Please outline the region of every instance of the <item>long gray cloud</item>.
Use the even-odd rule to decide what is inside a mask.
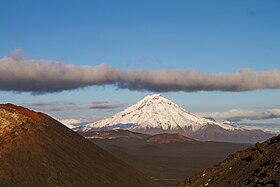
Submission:
[[[0,59],[0,90],[5,91],[30,92],[36,94],[69,90],[97,85],[114,85],[118,88],[122,88],[131,90],[163,92],[174,91],[183,91],[187,92],[200,91],[228,91],[235,92],[262,89],[280,89],[280,70],[272,70],[257,72],[250,69],[245,69],[232,73],[224,73],[210,74],[192,70],[169,70],[147,71],[143,70],[133,71],[126,71],[111,67],[107,65],[87,66],[81,66],[69,65],[62,63],[53,61],[30,59],[22,57],[7,56]]]

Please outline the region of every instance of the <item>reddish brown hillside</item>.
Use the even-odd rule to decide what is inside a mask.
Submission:
[[[126,187],[137,186],[160,186],[133,168],[113,156],[78,134],[72,131],[57,121],[46,115],[29,110],[25,108],[10,104],[0,105],[0,186],[91,186],[110,187],[114,186],[119,187],[128,186]]]
[[[9,110],[14,109],[14,111],[16,111],[20,112],[25,115],[38,122],[42,122],[40,121],[44,120],[44,117],[38,113],[34,111],[28,109],[21,106],[19,106],[8,103],[9,104],[5,104],[3,108],[6,110]]]

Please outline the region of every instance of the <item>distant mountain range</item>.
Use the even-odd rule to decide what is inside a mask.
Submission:
[[[80,132],[80,134],[86,138],[91,140],[96,139],[107,139],[111,140],[118,139],[124,139],[128,140],[133,139],[139,139],[143,140],[147,142],[161,143],[165,143],[184,142],[189,142],[196,141],[192,139],[182,135],[174,133],[165,133],[161,134],[149,135],[141,133],[133,132],[128,130],[118,129],[113,129],[115,130],[101,131],[94,131]]]
[[[235,126],[228,123],[220,123],[214,120],[198,116],[186,110],[178,105],[158,94],[146,96],[146,97],[130,107],[110,118],[101,120],[94,123],[81,126],[78,130],[83,132],[96,131],[100,131],[116,129],[127,129],[132,131],[150,134],[167,133],[178,133],[194,139],[206,141],[244,142],[253,143],[261,141],[273,136],[260,130],[250,130]]]
[[[140,172],[83,137],[69,129],[57,121],[44,114],[29,110],[29,109],[10,104],[0,105],[0,186],[101,186],[108,187],[117,186],[121,187],[144,186],[154,187],[161,186]]]
[[[81,135],[88,139],[144,139],[150,136],[145,134],[129,131],[130,130],[117,129],[113,129],[115,130],[101,131],[93,131],[79,132]]]

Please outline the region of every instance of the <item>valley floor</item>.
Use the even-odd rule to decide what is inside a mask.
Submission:
[[[136,168],[146,175],[157,181],[167,187],[173,187],[179,184],[183,184],[183,183],[187,176],[190,176],[202,170],[219,163],[220,161],[224,159],[230,154],[248,147],[251,145],[247,144],[228,143],[216,142],[200,142],[196,141],[184,143],[171,143],[165,144],[146,142],[145,140],[135,139],[90,139],[95,143],[127,163]]]

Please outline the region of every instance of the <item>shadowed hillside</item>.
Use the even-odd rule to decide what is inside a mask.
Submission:
[[[226,187],[228,186],[233,187],[246,186],[250,187],[261,186],[280,187],[280,134],[262,143],[257,143],[255,146],[228,156],[225,160],[218,165],[203,171],[193,176],[188,178],[185,183],[185,187],[198,186],[203,186]]]
[[[0,186],[95,186],[111,186],[127,187],[136,186],[142,187],[145,186],[160,186],[139,172],[76,133],[67,128],[57,121],[46,115],[29,110],[25,108],[9,104],[5,105],[0,105]]]

